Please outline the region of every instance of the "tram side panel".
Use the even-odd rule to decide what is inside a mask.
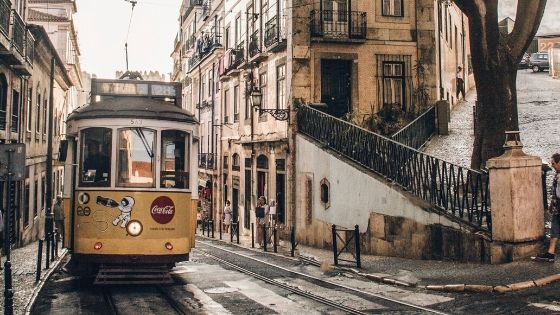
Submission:
[[[105,191],[77,190],[75,194],[76,206],[74,210],[75,218],[75,256],[97,263],[110,262],[142,262],[146,263],[157,262],[167,263],[186,260],[194,242],[194,230],[191,222],[196,221],[192,209],[191,194],[186,192],[114,191]]]

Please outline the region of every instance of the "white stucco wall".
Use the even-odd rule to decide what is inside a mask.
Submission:
[[[305,204],[307,199],[305,185],[306,178],[312,177],[313,184],[312,197],[313,220],[320,220],[330,224],[334,224],[349,228],[359,225],[360,231],[366,231],[370,213],[376,213],[391,216],[408,218],[425,225],[438,224],[459,229],[459,225],[444,217],[425,210],[413,202],[415,198],[405,194],[397,187],[392,187],[386,182],[365,173],[335,157],[300,135],[295,138],[297,145],[296,162],[297,172],[296,179],[298,184],[296,210],[300,219],[305,211]],[[325,177],[330,183],[330,206],[327,210],[320,201],[320,183]]]

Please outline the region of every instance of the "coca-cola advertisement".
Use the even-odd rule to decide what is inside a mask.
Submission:
[[[152,203],[150,209],[150,213],[153,219],[157,222],[161,224],[166,224],[170,222],[173,218],[175,213],[175,206],[173,202],[169,197],[163,196],[158,196]]]

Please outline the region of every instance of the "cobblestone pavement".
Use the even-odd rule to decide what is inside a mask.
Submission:
[[[11,255],[14,297],[14,314],[24,314],[25,307],[32,295],[37,284],[35,283],[37,262],[38,246],[38,242],[34,242],[20,248],[13,249]],[[0,309],[3,313],[4,305],[4,270],[1,271],[0,278],[0,288],[1,292],[0,305]],[[41,277],[44,279],[48,271],[44,269],[45,265],[46,251],[43,247],[43,255],[42,262],[43,268]],[[6,257],[2,255],[2,266],[3,268]],[[59,248],[59,254],[62,252]]]
[[[529,70],[518,70],[517,93],[521,139],[524,146],[524,150],[527,154],[539,156],[546,160],[555,152],[560,152],[560,80],[552,79],[547,72],[533,73]],[[476,92],[471,92],[467,97],[467,102],[461,102],[452,110],[448,136],[436,136],[425,146],[425,152],[449,162],[469,167],[474,138],[473,131],[473,108],[476,98]]]

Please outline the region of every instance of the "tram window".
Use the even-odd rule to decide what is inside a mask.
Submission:
[[[189,177],[186,156],[185,152],[188,152],[188,138],[186,132],[174,130],[165,130],[161,132],[161,163],[160,186],[162,188],[172,188],[185,189],[189,188]]]
[[[105,128],[89,128],[82,131],[81,164],[80,186],[97,187],[110,186],[110,181],[111,167],[110,158],[112,143],[112,133],[111,129]]]
[[[154,148],[155,138],[155,131],[144,128],[126,128],[124,129],[119,129],[118,136],[118,143],[119,147],[118,154],[117,185],[121,187],[128,187],[151,188],[155,187],[154,172],[155,162]]]

